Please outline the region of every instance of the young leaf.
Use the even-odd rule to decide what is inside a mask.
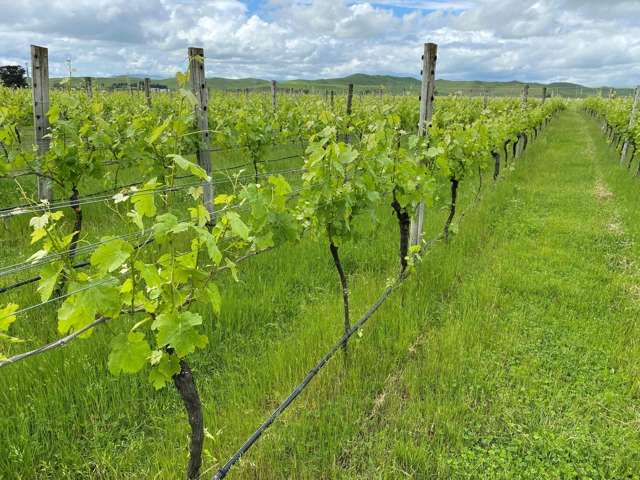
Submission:
[[[225,216],[229,222],[232,232],[245,241],[248,240],[249,234],[249,229],[245,223],[241,219],[237,213],[233,212],[228,212]]]
[[[41,301],[45,301],[49,300],[56,285],[63,266],[63,262],[53,262],[55,263],[48,264],[43,267],[40,273],[41,278],[39,281],[37,290],[40,294]]]
[[[202,324],[202,317],[198,314],[187,312],[169,312],[158,315],[151,328],[157,331],[156,338],[158,345],[164,347],[172,347],[180,358],[194,352],[196,348],[202,348],[207,344],[208,340],[206,336],[200,335],[198,331],[195,327]]]
[[[122,373],[135,373],[141,370],[146,364],[151,353],[151,349],[142,332],[130,332],[128,335],[123,333],[114,338],[112,342],[112,349],[109,355],[108,363],[108,367],[111,374],[116,376]]]
[[[155,178],[145,183],[142,189],[131,196],[131,201],[133,204],[136,212],[141,216],[153,217],[156,213],[156,209],[154,196],[154,192],[159,185]]]
[[[133,251],[133,247],[127,242],[121,239],[113,239],[97,248],[90,257],[91,265],[97,268],[103,274],[115,271],[117,269],[127,261]]]
[[[169,154],[168,157],[172,159],[175,163],[177,165],[182,169],[189,172],[193,175],[203,180],[211,181],[209,177],[204,169],[198,165],[186,159],[180,155],[174,154]]]
[[[154,351],[152,354],[152,360],[154,361],[154,365],[149,375],[149,379],[156,390],[163,388],[167,382],[171,381],[174,375],[180,372],[179,360],[177,356],[160,351]]]
[[[10,303],[0,309],[0,332],[7,332],[10,326],[16,319],[14,312],[18,310],[18,305],[14,303]]]

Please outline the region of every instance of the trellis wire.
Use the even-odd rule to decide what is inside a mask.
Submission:
[[[70,252],[66,251],[64,252],[52,253],[40,259],[32,261],[26,261],[7,266],[0,268],[0,277],[14,274],[26,270],[50,263],[60,259],[67,255]],[[140,237],[149,232],[149,230],[144,231],[139,231],[118,235],[105,240],[102,240],[79,247],[75,252],[78,256],[93,250],[99,246],[116,239],[127,239]]]
[[[4,211],[0,211],[0,219],[5,218],[48,210],[93,204],[111,200],[114,196],[112,193],[103,195],[85,196],[77,200],[67,200],[45,204],[40,203],[22,207],[7,207]],[[168,192],[174,192],[201,185],[201,180],[174,186],[131,192],[126,192],[127,196],[152,195]],[[219,185],[231,183],[235,180],[242,181],[250,179],[254,179],[256,175],[250,174],[232,178],[221,178],[212,180],[211,185]],[[259,178],[267,177],[271,175],[286,174],[295,173],[304,171],[304,169],[283,169],[270,172],[257,174]]]
[[[109,282],[112,279],[106,278],[90,284],[83,287],[70,292],[53,297],[48,300],[17,310],[9,315],[0,318],[1,321],[8,317],[13,316],[17,316],[32,310],[51,303],[64,299],[72,295],[86,291],[95,287],[103,285]]]
[[[60,259],[67,255],[67,252],[57,252],[36,260],[22,262],[0,268],[0,278],[44,265]],[[103,240],[79,247],[76,251],[76,255],[81,255],[85,253],[89,253],[97,247],[112,240],[117,239],[137,238],[143,236],[149,230],[143,230],[119,235]],[[10,286],[0,289],[0,293],[15,288],[12,284]],[[284,171],[281,174],[297,173],[298,170]],[[214,212],[217,213],[222,213],[226,207]],[[241,207],[240,210],[242,210],[246,207]]]
[[[307,143],[308,139],[300,137],[299,138],[287,143],[266,144],[266,146],[274,148],[290,147],[303,145]],[[248,149],[249,147],[245,145],[237,145],[239,146],[221,147],[212,147],[204,150],[213,153],[222,152],[236,151],[241,150]],[[22,169],[24,170],[16,170],[8,174],[6,178],[15,178],[32,175],[37,175],[37,172],[30,170]],[[100,163],[106,166],[118,165],[120,162],[116,160],[106,160]],[[191,155],[195,155],[194,151]]]
[[[82,201],[83,199],[96,197],[105,194],[110,193],[114,194],[123,189],[145,184],[144,180],[121,185],[107,189],[83,195],[79,200]],[[252,161],[245,161],[245,162],[231,166],[212,170],[212,174],[227,172],[252,165]],[[275,163],[286,160],[301,157],[301,154],[296,154],[273,158],[275,159],[261,159],[256,163]],[[22,204],[0,208],[0,218],[8,212],[13,210],[17,210],[34,206],[34,204]],[[180,180],[194,177],[193,173],[186,175],[180,175],[175,177],[176,180]],[[60,201],[63,202],[70,203],[70,200]]]

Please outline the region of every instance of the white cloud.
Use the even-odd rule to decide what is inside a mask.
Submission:
[[[417,76],[420,68],[421,44],[428,40],[439,44],[438,75],[444,78],[561,81],[576,81],[592,85],[603,84],[632,85],[640,82],[640,1],[629,0],[537,0],[527,3],[517,0],[375,0],[368,2],[348,0],[267,0],[258,10],[239,0],[0,0],[0,63],[23,63],[28,60],[30,43],[49,46],[52,75],[64,75],[66,58],[71,58],[78,75],[102,75],[134,73],[168,76],[185,66],[186,48],[195,45],[205,47],[208,75],[235,77],[290,78],[299,77],[314,78],[355,73],[392,73]]]

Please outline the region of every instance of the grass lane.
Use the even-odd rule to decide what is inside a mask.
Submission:
[[[638,409],[638,292],[637,257],[638,213],[630,207],[639,185],[617,171],[616,159],[600,136],[595,123],[574,111],[562,116],[528,157],[526,166],[516,172],[511,193],[479,260],[468,265],[462,282],[443,310],[438,329],[429,329],[410,360],[391,377],[370,415],[361,421],[361,432],[345,447],[346,469],[339,475],[344,478],[484,478],[524,479],[559,478],[640,478],[640,413]],[[620,203],[618,192],[627,198]]]
[[[511,175],[487,191],[480,205],[466,215],[459,233],[449,245],[439,244],[426,258],[418,273],[381,310],[350,347],[352,355],[348,370],[337,357],[228,478],[355,478],[553,478],[566,477],[619,478],[640,469],[636,406],[638,349],[632,274],[626,266],[639,252],[635,251],[632,207],[622,210],[612,190],[632,187],[612,182],[610,152],[590,123],[573,111],[559,117],[530,149]],[[106,371],[107,344],[113,333],[105,329],[93,338],[0,374],[0,401],[8,412],[0,420],[0,478],[181,478],[186,457],[187,428],[184,414],[171,388],[156,394],[142,376],[111,378]],[[223,315],[206,323],[211,346],[192,360],[204,407],[207,428],[205,468],[218,464],[232,452],[287,393],[340,334],[340,297],[326,245],[308,241],[253,259],[242,272],[242,283],[226,285]],[[363,238],[345,248],[346,269],[351,273],[354,318],[371,303],[395,270],[397,240],[392,216],[387,216],[380,227],[363,228]],[[446,212],[437,207],[428,214],[431,235],[441,226]],[[473,185],[467,187],[462,203],[470,203]],[[54,324],[45,314],[31,320]],[[47,326],[42,335],[54,335]]]

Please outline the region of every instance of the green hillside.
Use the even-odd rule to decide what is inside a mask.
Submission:
[[[353,83],[356,92],[372,94],[381,92],[397,94],[418,94],[420,89],[420,80],[410,77],[380,75],[355,74],[346,77],[326,79],[297,79],[278,82],[278,89],[283,90],[304,91],[322,93],[333,90],[337,93],[346,92],[349,84]],[[491,96],[519,96],[525,83],[518,81],[500,82],[472,81],[458,81],[439,79],[436,83],[436,95],[456,95],[481,96],[487,93]],[[610,87],[592,88],[577,84],[565,82],[547,84],[530,83],[530,97],[541,97],[543,87],[547,86],[548,96],[553,93],[569,98],[608,94]],[[207,78],[207,85],[213,90],[243,91],[247,88],[251,91],[269,91],[272,83],[268,80],[253,78],[231,79],[216,77]],[[126,85],[130,84],[134,90],[143,80],[138,76],[94,77],[94,86],[101,89],[111,89],[115,85],[122,89],[127,89]],[[150,83],[165,86],[171,89],[177,88],[175,78],[152,79]],[[616,88],[616,95],[621,96],[633,95],[633,88]],[[81,88],[84,84],[84,78],[72,78],[72,87]],[[61,78],[52,78],[51,82],[53,87],[60,87]]]

